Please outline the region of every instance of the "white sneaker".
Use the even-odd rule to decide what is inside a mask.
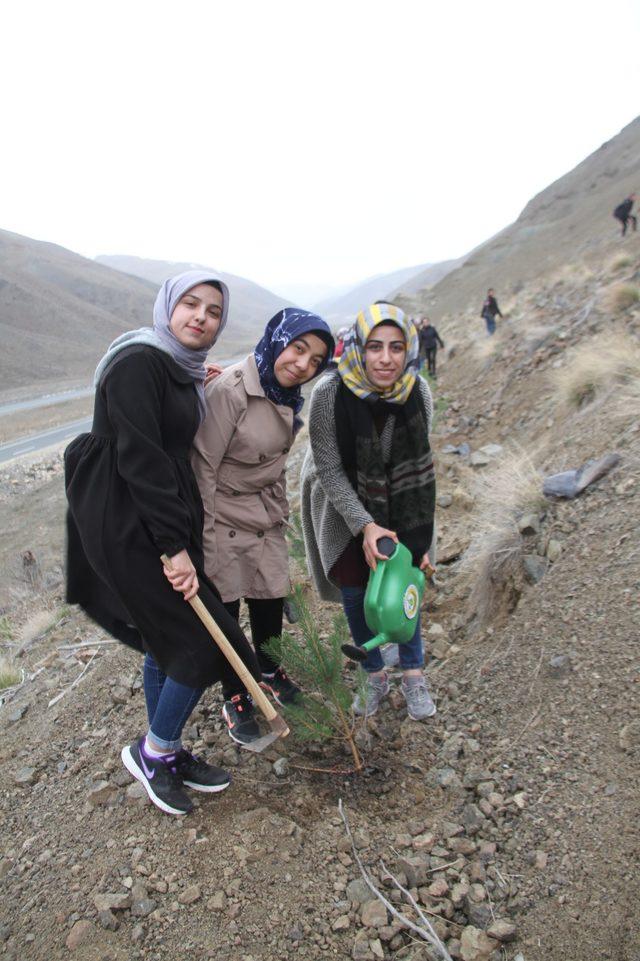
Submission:
[[[411,676],[408,678],[403,678],[401,684],[401,689],[406,701],[408,710],[409,717],[415,720],[422,720],[436,715],[436,707],[428,691],[425,678],[422,676]]]

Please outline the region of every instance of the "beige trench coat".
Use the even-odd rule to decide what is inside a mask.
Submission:
[[[289,511],[286,493],[285,465],[293,439],[293,411],[289,407],[276,405],[266,397],[261,386],[254,356],[250,355],[242,362],[228,368],[206,388],[207,415],[195,437],[192,462],[204,505],[204,540],[205,570],[226,602],[245,597],[259,599],[286,597],[290,590],[288,555],[285,532]]]

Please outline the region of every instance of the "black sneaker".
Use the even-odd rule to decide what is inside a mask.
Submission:
[[[249,695],[245,693],[234,695],[230,700],[225,701],[222,711],[222,716],[227,724],[229,737],[237,743],[242,744],[248,744],[258,739],[262,736],[255,716],[255,712],[252,701]]]
[[[184,785],[198,791],[214,793],[219,792],[228,787],[231,781],[230,775],[222,769],[208,764],[201,758],[182,748],[176,755],[176,767]]]
[[[300,693],[300,689],[291,681],[282,667],[278,667],[273,674],[262,674],[261,686],[270,693],[279,705],[285,706],[294,702]]]
[[[144,736],[140,740],[122,749],[121,756],[124,765],[133,776],[143,784],[152,803],[166,813],[177,815],[187,814],[193,809],[193,805],[184,789],[182,779],[177,770],[177,753],[166,754],[161,758],[153,758],[144,753]]]

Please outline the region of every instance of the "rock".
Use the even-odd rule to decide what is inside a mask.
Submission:
[[[572,668],[570,657],[565,654],[561,655],[556,655],[549,659],[547,666],[547,675],[557,679],[565,677],[571,672]]]
[[[398,868],[404,874],[407,879],[408,888],[418,887],[426,883],[427,877],[427,863],[422,857],[400,857],[397,862]]]
[[[37,779],[36,774],[36,769],[25,765],[17,770],[14,775],[14,780],[17,785],[24,786],[33,785]]]
[[[372,939],[369,943],[371,951],[373,957],[379,959],[379,961],[383,961],[385,956],[383,948],[380,939]]]
[[[346,890],[346,898],[350,901],[356,904],[364,904],[371,900],[372,892],[362,879],[356,879],[348,883]]]
[[[469,458],[469,462],[472,467],[478,468],[486,466],[490,463],[491,458],[485,454],[480,451],[474,451]]]
[[[621,728],[618,736],[620,748],[624,751],[630,751],[640,745],[640,718],[636,718]]]
[[[429,627],[427,632],[427,636],[432,637],[440,637],[445,635],[445,631],[441,624],[436,623],[432,623]]]
[[[222,911],[226,908],[227,902],[227,897],[224,891],[220,890],[212,895],[207,902],[207,909],[215,911]]]
[[[449,892],[449,886],[445,879],[437,879],[430,884],[427,889],[427,892],[430,897],[438,898],[442,898]]]
[[[440,494],[437,498],[437,503],[441,508],[445,509],[451,506],[453,502],[453,497],[449,494]]]
[[[487,936],[485,932],[473,926],[466,926],[462,932],[460,943],[460,956],[463,961],[488,961],[492,952],[498,947],[499,942]]]
[[[453,768],[449,767],[436,769],[429,772],[428,782],[445,789],[457,789],[462,787],[462,781]]]
[[[138,917],[146,917],[154,911],[157,907],[157,903],[155,900],[148,898],[141,898],[139,899],[133,899],[131,906],[131,915]]]
[[[562,553],[562,547],[559,541],[551,538],[547,544],[546,555],[551,564],[558,560]]]
[[[518,810],[522,810],[526,807],[527,801],[525,792],[519,792],[513,795],[512,800],[514,804]]]
[[[126,891],[121,893],[110,893],[96,894],[92,900],[98,912],[120,910],[125,910],[131,906],[132,896],[130,892]]]
[[[348,930],[351,925],[351,921],[349,915],[341,915],[335,920],[331,926],[331,929],[336,932]]]
[[[536,514],[530,513],[522,516],[519,520],[517,525],[520,533],[524,536],[528,536],[538,534],[540,530],[540,517]]]
[[[451,646],[447,638],[441,637],[436,640],[431,649],[432,656],[439,660],[443,660],[450,654]]]
[[[420,834],[413,838],[412,842],[410,842],[416,851],[423,851],[427,852],[431,850],[435,843],[436,838],[434,834],[430,832],[425,832],[427,833]]]
[[[102,910],[98,912],[98,920],[102,928],[107,930],[116,931],[120,926],[118,920],[111,910]]]
[[[483,930],[487,929],[493,919],[493,914],[490,905],[484,902],[480,903],[474,902],[467,897],[465,907],[465,911],[470,925],[474,926]]]
[[[476,804],[469,804],[464,807],[461,818],[462,823],[467,834],[472,836],[478,833],[482,828],[485,823],[485,819]]]
[[[463,904],[470,889],[470,885],[464,880],[453,885],[450,894],[450,898],[455,907],[459,907]]]
[[[543,558],[536,554],[526,555],[523,559],[523,564],[525,575],[531,584],[537,584],[544,576],[548,567],[549,562],[547,558]]]
[[[498,457],[503,453],[503,448],[500,444],[490,443],[483,446],[478,450],[490,459]]]
[[[116,705],[122,705],[127,704],[131,697],[131,693],[129,689],[122,687],[116,687],[110,690],[110,695],[112,702]]]
[[[376,898],[365,903],[362,907],[360,916],[362,923],[365,927],[376,928],[380,928],[387,925],[387,910],[380,900]]]
[[[548,861],[548,856],[547,852],[541,850],[537,850],[534,854],[533,861],[533,865],[536,869],[541,870],[546,869]]]
[[[546,477],[543,483],[543,492],[545,496],[570,499],[574,498],[616,466],[620,460],[620,454],[614,453],[605,456],[595,461],[589,461],[578,470],[570,470]]]
[[[517,929],[514,923],[503,920],[496,920],[486,929],[487,935],[496,939],[501,942],[510,942],[516,939]]]
[[[356,936],[351,954],[353,961],[368,961],[371,957],[368,936],[365,931],[360,931]]]
[[[281,757],[276,760],[273,764],[273,771],[277,778],[283,778],[287,776],[289,769],[289,763],[286,757]]]
[[[87,795],[87,801],[91,806],[96,807],[105,804],[110,800],[114,793],[114,787],[108,781],[102,780],[92,785]]]
[[[133,800],[138,801],[141,799],[146,799],[150,803],[151,803],[144,787],[140,782],[136,781],[128,786],[126,789],[125,794],[128,800]]]
[[[9,723],[16,723],[24,717],[28,710],[28,705],[23,705],[15,708],[8,714],[7,719]]]
[[[95,926],[91,921],[85,920],[80,920],[75,922],[66,939],[66,945],[69,950],[74,950],[94,937],[96,931]]]
[[[201,897],[201,890],[199,884],[194,884],[185,888],[178,897],[178,903],[185,905],[189,905],[198,901]]]

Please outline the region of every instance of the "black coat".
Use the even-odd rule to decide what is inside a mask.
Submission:
[[[419,335],[420,347],[424,350],[437,348],[438,345],[443,348],[444,344],[439,335],[436,328],[432,324],[428,324],[420,329]]]
[[[149,651],[166,675],[187,686],[199,688],[220,680],[231,683],[234,673],[182,594],[174,590],[164,575],[160,555],[187,550],[199,576],[201,598],[253,674],[260,679],[260,672],[252,650],[234,619],[224,610],[215,587],[204,575],[202,542],[203,506],[188,455],[199,421],[194,382],[168,355],[150,346],[136,345],[122,351],[114,358],[96,393],[92,431],[75,439],[65,451],[65,479],[69,505],[68,528],[67,601],[80,604],[86,612],[112,635],[137,649]]]
[[[502,316],[495,297],[492,295],[488,295],[483,304],[481,317],[488,315],[493,318],[497,315]]]
[[[627,199],[618,205],[615,209],[613,215],[616,218],[623,221],[627,219],[629,216],[633,207],[634,201],[630,198]]]

